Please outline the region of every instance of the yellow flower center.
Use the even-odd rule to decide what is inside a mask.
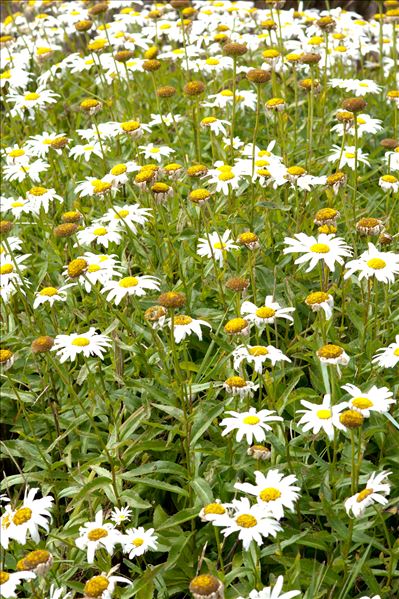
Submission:
[[[39,295],[44,296],[51,297],[57,294],[59,290],[53,287],[44,287],[39,293]]]
[[[10,350],[6,349],[0,349],[0,364],[6,362],[12,358],[13,354]]]
[[[218,174],[218,179],[221,181],[228,181],[234,179],[234,174],[230,171],[224,171],[226,172],[222,172],[219,176]]]
[[[328,300],[329,298],[328,294],[324,292],[312,292],[314,293],[309,294],[306,299],[306,303],[311,305],[316,304],[320,304]]]
[[[84,591],[85,595],[96,598],[101,596],[104,591],[108,588],[109,584],[108,580],[105,576],[96,576],[92,578],[85,584]]]
[[[258,416],[252,415],[248,415],[250,416],[247,416],[243,419],[243,423],[249,425],[255,425],[259,423],[260,422],[260,418]]]
[[[144,540],[141,538],[137,538],[133,540],[132,541],[132,545],[136,546],[134,547],[139,547],[143,545],[144,544]]]
[[[11,207],[16,208],[24,206],[24,202],[12,202],[11,205]]]
[[[0,571],[0,585],[2,585],[6,583],[9,580],[10,576],[7,572],[3,571]]]
[[[248,325],[248,323],[245,319],[241,318],[234,318],[227,322],[224,328],[227,333],[236,333],[240,332],[245,329]]]
[[[330,409],[321,409],[316,412],[316,414],[319,419],[326,420],[331,418],[332,413]]]
[[[88,533],[88,539],[91,541],[96,541],[100,539],[108,536],[108,531],[103,528],[95,528]]]
[[[140,123],[137,121],[130,121],[126,122],[123,122],[121,125],[122,130],[126,132],[131,132],[136,130],[140,127]]]
[[[235,519],[237,525],[243,528],[251,528],[257,525],[257,521],[255,517],[253,515],[249,514],[242,514]]]
[[[254,346],[250,348],[249,347],[248,352],[249,354],[256,357],[259,356],[266,355],[269,353],[267,348],[263,346]]]
[[[93,188],[94,193],[100,194],[108,191],[111,189],[112,185],[111,183],[98,180],[92,182]]]
[[[90,344],[90,342],[87,338],[83,337],[77,337],[72,341],[72,345],[82,347],[86,346]]]
[[[288,174],[289,174],[293,176],[300,176],[305,174],[306,172],[304,168],[297,166],[292,166],[287,169]]]
[[[385,175],[380,178],[385,182],[390,183],[396,183],[398,180],[395,176],[391,175]]]
[[[36,196],[40,196],[39,197],[47,193],[48,189],[43,187],[37,186],[32,188],[31,188],[28,193],[28,194]]]
[[[395,356],[399,356],[399,347],[395,349],[393,353]]]
[[[48,47],[38,47],[36,51],[37,55],[44,55],[52,52],[52,49]]]
[[[310,248],[310,251],[316,253],[321,254],[328,253],[330,252],[330,248],[328,245],[321,243],[315,243],[317,244],[313,244]]]
[[[121,210],[116,212],[114,216],[115,219],[122,219],[126,218],[129,214],[129,210],[125,209],[123,209]]]
[[[233,96],[233,92],[231,90],[225,89],[220,92],[220,95],[224,97],[231,97]]]
[[[226,379],[225,383],[227,386],[234,387],[242,388],[246,386],[246,381],[241,377],[237,376],[233,376]]]
[[[266,306],[265,306],[258,308],[255,313],[257,317],[264,319],[272,318],[276,313],[276,310]]]
[[[333,344],[329,344],[322,347],[317,352],[320,357],[327,358],[337,358],[343,353],[343,349],[342,348],[338,346]]]
[[[386,263],[383,259],[379,258],[373,258],[367,261],[367,266],[375,270],[379,270],[384,268],[386,267]]]
[[[32,510],[28,507],[24,507],[17,510],[14,515],[12,520],[15,525],[21,525],[27,522],[31,519],[32,514]]]
[[[0,79],[10,79],[11,77],[11,72],[10,70],[6,70],[8,71],[4,71],[0,76]]]
[[[360,503],[374,492],[375,491],[371,488],[367,488],[360,492],[359,493],[356,499],[356,502]]]
[[[160,148],[156,147],[153,148],[149,151],[154,154],[156,154],[160,152]]]
[[[220,515],[225,514],[226,510],[221,504],[217,503],[212,503],[205,506],[204,510],[204,514],[208,515],[209,514],[215,514]]]
[[[267,502],[274,501],[280,497],[281,497],[281,493],[278,489],[271,487],[263,489],[260,493],[259,496],[262,501]]]
[[[100,266],[96,264],[92,264],[88,266],[87,272],[90,273],[96,272],[100,270]]]
[[[19,157],[23,155],[25,155],[25,151],[22,149],[14,149],[9,152],[9,156],[13,158]]]
[[[373,402],[369,399],[365,397],[358,397],[352,400],[352,405],[357,408],[362,409],[366,409],[373,406]]]
[[[22,562],[23,569],[27,569],[31,570],[41,564],[45,564],[51,558],[51,554],[45,550],[34,550],[26,555],[26,557],[21,560]]]
[[[174,324],[178,326],[182,326],[190,324],[192,322],[192,318],[188,316],[184,315],[177,315],[174,319]]]
[[[209,125],[216,122],[218,120],[214,117],[207,117],[203,119],[202,118],[201,124],[205,125]]]
[[[129,277],[122,278],[119,282],[119,286],[123,288],[129,288],[137,286],[139,281],[138,280],[137,278],[132,276],[127,276]]]
[[[36,100],[40,98],[40,94],[36,93],[37,92],[33,92],[25,95],[24,98],[27,101],[32,101]]]
[[[127,170],[127,166],[124,164],[118,164],[113,167],[110,172],[111,172],[112,175],[117,176],[122,174],[126,172]]]
[[[349,159],[354,159],[355,157],[355,153],[349,152],[345,152],[345,157]]]
[[[0,268],[0,273],[1,275],[5,274],[9,274],[13,272],[14,268],[14,266],[10,263],[5,263],[7,264],[3,264]]]
[[[366,120],[360,117],[357,118],[357,123],[360,124],[366,124]]]
[[[206,59],[206,64],[211,66],[215,66],[219,64],[221,62],[218,59],[209,57],[211,58],[209,58]]]
[[[93,230],[93,234],[97,236],[103,236],[107,234],[107,229],[104,227],[99,227]]]
[[[214,242],[213,248],[216,249],[220,250],[224,250],[226,246],[226,244],[222,242],[216,242],[215,244]]]

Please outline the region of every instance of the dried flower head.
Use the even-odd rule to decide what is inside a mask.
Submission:
[[[142,66],[145,71],[150,72],[154,72],[160,69],[162,64],[159,60],[154,59],[150,59],[144,61]]]
[[[185,305],[186,301],[186,297],[184,293],[174,291],[170,291],[161,294],[158,299],[159,304],[164,307],[172,309],[179,308]]]
[[[361,427],[364,421],[364,416],[360,411],[356,410],[346,410],[340,414],[339,419],[342,424],[348,428],[353,429]]]
[[[258,84],[262,84],[267,82],[271,79],[271,75],[270,72],[263,69],[257,68],[253,69],[251,69],[247,72],[246,77],[250,82]]]
[[[31,349],[33,353],[44,353],[48,351],[52,348],[54,344],[54,340],[52,337],[48,336],[39,336],[39,337],[33,340],[31,345]]]
[[[335,225],[340,215],[339,211],[333,208],[324,208],[317,211],[314,218],[314,223],[318,225]]]
[[[189,589],[195,599],[224,599],[224,588],[222,583],[219,579],[212,575],[208,574],[204,574],[197,576],[190,581]]]
[[[78,230],[79,226],[79,224],[72,222],[63,222],[65,223],[59,225],[53,229],[54,236],[60,238],[66,238],[71,236]]]
[[[72,210],[74,211],[69,211],[62,214],[61,220],[65,223],[80,223],[83,217],[81,213],[77,210]]]
[[[356,224],[356,231],[362,235],[371,236],[376,236],[380,234],[384,228],[384,224],[380,219],[372,218],[361,218]]]
[[[74,24],[76,31],[81,32],[85,32],[89,30],[93,25],[93,21],[89,20],[90,19],[87,19],[76,22]]]
[[[205,90],[205,85],[206,84],[201,81],[197,80],[193,80],[186,83],[183,89],[184,93],[188,96],[198,96],[202,94]]]
[[[196,164],[198,165],[193,165],[187,168],[187,175],[191,177],[200,177],[207,174],[208,170],[207,166],[206,166],[202,164]]]
[[[247,53],[248,49],[246,45],[234,42],[229,42],[224,45],[223,49],[223,53],[227,56],[234,58],[245,55]]]
[[[250,283],[249,280],[241,277],[233,277],[229,279],[228,279],[226,283],[226,287],[231,290],[233,291],[240,292],[244,291],[248,288]]]
[[[164,86],[160,86],[156,91],[157,96],[161,98],[167,98],[171,97],[175,95],[177,91],[175,87],[168,85]]]
[[[13,227],[13,222],[11,221],[5,220],[1,220],[0,223],[0,234],[6,234],[10,232]]]
[[[342,108],[353,113],[361,112],[362,111],[366,108],[367,104],[367,103],[364,98],[360,96],[361,97],[355,97],[344,99],[341,104]]]

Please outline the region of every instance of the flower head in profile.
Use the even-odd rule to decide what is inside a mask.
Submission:
[[[399,361],[399,335],[396,335],[395,342],[393,342],[387,347],[378,349],[376,353],[372,358],[372,362],[378,365],[383,368],[391,368],[395,366]]]
[[[111,573],[115,571],[114,567],[107,575],[104,571],[101,575],[94,576],[87,581],[84,587],[84,599],[111,599],[117,582],[130,585],[131,581],[124,577],[120,576],[116,576]]]
[[[75,360],[78,354],[82,353],[85,358],[93,355],[103,359],[106,348],[111,345],[111,340],[107,336],[97,333],[95,328],[91,327],[87,332],[81,334],[77,333],[73,333],[68,335],[56,335],[52,351],[55,351],[60,358],[60,362],[62,363],[69,359],[71,361]]]
[[[294,253],[298,253],[303,254],[295,260],[295,264],[301,264],[309,262],[309,266],[305,272],[310,272],[321,262],[325,263],[329,270],[334,272],[336,263],[343,265],[345,257],[351,256],[352,252],[351,249],[342,238],[336,237],[332,234],[327,234],[321,233],[317,239],[313,236],[309,236],[303,233],[298,233],[292,238],[285,237],[284,242],[288,247],[283,250],[283,254]]]
[[[129,296],[136,296],[140,297],[146,295],[147,290],[155,291],[159,291],[159,287],[160,283],[158,279],[152,276],[138,275],[136,276],[128,276],[115,280],[111,279],[104,283],[104,286],[101,292],[108,295],[106,297],[107,301],[114,301],[115,305],[119,305],[124,297]]]
[[[273,366],[277,363],[282,361],[291,362],[291,360],[280,350],[270,345],[266,346],[262,345],[239,345],[233,352],[233,359],[234,369],[239,371],[243,362],[252,366],[257,373],[261,374],[267,361]]]
[[[378,474],[373,472],[367,482],[365,489],[348,498],[345,502],[345,508],[349,516],[351,513],[357,518],[363,514],[367,507],[376,503],[384,505],[389,501],[385,498],[390,492],[390,485],[383,481],[392,473],[390,472],[384,471]]]
[[[259,442],[263,441],[266,437],[265,432],[272,430],[269,422],[283,421],[281,417],[276,415],[275,411],[265,409],[258,411],[254,407],[250,407],[249,410],[241,413],[233,411],[225,412],[230,416],[225,418],[220,422],[220,426],[226,427],[221,436],[229,434],[232,430],[237,430],[236,439],[239,443],[245,437],[248,444],[253,445],[253,439]]]
[[[11,572],[3,570],[0,570],[0,596],[6,599],[13,597],[16,597],[16,587],[23,583],[23,581],[27,580],[31,580],[37,577],[33,572],[28,571],[16,572]]]
[[[182,341],[187,337],[193,334],[197,336],[199,340],[202,340],[202,331],[201,327],[205,326],[206,327],[211,328],[211,325],[207,322],[203,320],[199,319],[195,319],[190,316],[182,314],[178,314],[171,318],[166,320],[166,323],[173,331],[174,338],[176,343],[180,343]]]

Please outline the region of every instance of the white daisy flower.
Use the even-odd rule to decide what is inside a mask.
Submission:
[[[8,543],[9,539],[15,540],[22,545],[26,545],[28,532],[35,543],[39,543],[40,539],[39,528],[44,528],[48,533],[49,527],[48,521],[51,519],[50,510],[53,503],[53,497],[49,495],[38,499],[33,499],[39,490],[38,488],[32,488],[26,493],[21,506],[17,509],[13,510],[10,505],[6,506],[5,512],[2,517],[2,532],[0,542],[4,549],[8,549]],[[6,527],[6,533],[3,537],[3,532]]]
[[[243,548],[246,552],[253,540],[261,547],[264,543],[263,538],[270,536],[275,537],[282,528],[280,525],[259,503],[251,506],[248,498],[232,501],[232,514],[223,516],[213,521],[213,525],[225,528],[221,531],[224,536],[239,532],[238,539],[243,542]]]
[[[94,521],[85,523],[82,527],[79,528],[79,536],[75,541],[76,546],[82,550],[87,550],[87,562],[91,565],[94,561],[95,552],[99,549],[105,548],[110,556],[112,555],[115,545],[121,542],[122,538],[121,534],[112,523],[103,523],[103,513],[101,509],[96,513]]]
[[[303,415],[298,423],[299,426],[302,426],[303,432],[308,432],[310,429],[314,435],[318,434],[320,430],[323,430],[331,441],[334,437],[334,429],[342,430],[346,430],[345,426],[340,421],[340,412],[347,407],[347,402],[343,402],[335,406],[331,406],[331,395],[325,394],[322,404],[314,404],[306,400],[301,400],[301,404],[307,409],[303,410],[298,410],[298,413],[303,413]]]
[[[237,168],[227,165],[220,161],[215,162],[215,168],[209,170],[206,175],[206,182],[215,186],[215,192],[222,192],[226,197],[229,193],[230,189],[237,189],[241,180],[241,174]]]
[[[13,165],[17,164],[21,165],[28,164],[30,160],[30,153],[29,153],[27,144],[26,142],[25,147],[21,147],[17,144],[14,145],[1,150],[1,154],[6,158],[6,164],[10,164]]]
[[[15,251],[19,251],[21,249],[22,245],[22,240],[19,238],[15,236],[9,236],[6,240],[6,244],[2,245],[0,242],[0,254],[5,254],[9,251],[8,250],[12,253]]]
[[[363,96],[369,93],[374,94],[379,93],[382,88],[374,80],[370,79],[365,79],[361,80],[355,79],[346,80],[345,90],[353,92],[357,96]]]
[[[43,133],[39,134],[29,137],[24,146],[29,150],[30,155],[40,158],[44,158],[48,153],[52,147],[51,143],[58,138],[63,138],[67,136],[63,133],[59,133],[51,132],[44,131]],[[56,153],[60,153],[63,151],[55,149]]]
[[[381,348],[377,350],[376,354],[372,357],[372,362],[384,368],[391,368],[395,366],[399,361],[399,335],[396,335],[395,342],[391,343],[387,348]]]
[[[0,212],[6,212],[10,211],[15,218],[19,219],[22,214],[34,213],[34,207],[32,203],[28,200],[21,197],[17,198],[1,196],[0,201]]]
[[[222,516],[228,514],[228,508],[230,508],[231,504],[224,504],[218,499],[211,503],[204,506],[200,511],[198,515],[203,522],[213,522],[217,520]]]
[[[390,484],[382,482],[392,473],[387,471],[384,471],[378,474],[373,472],[367,482],[365,489],[348,498],[345,502],[345,508],[349,516],[352,513],[355,518],[361,516],[367,508],[375,503],[379,503],[380,505],[384,505],[389,501],[385,498],[390,492]]]
[[[166,145],[156,146],[152,143],[146,144],[148,145],[139,146],[140,151],[141,150],[140,154],[144,154],[144,158],[154,160],[157,162],[161,162],[164,156],[169,156],[176,151]]]
[[[379,119],[374,119],[368,115],[363,113],[356,116],[357,122],[357,134],[360,139],[366,133],[375,134],[383,129],[381,125],[382,121]],[[335,132],[340,136],[349,135],[355,136],[355,124],[353,124],[348,128],[345,123],[340,122],[332,127],[330,131]]]
[[[109,226],[107,227],[100,223],[94,223],[90,226],[77,232],[76,236],[78,241],[73,247],[77,247],[79,244],[84,245],[88,245],[95,241],[97,245],[101,245],[108,249],[109,243],[114,243],[119,244],[122,238],[121,234],[117,231],[115,226]]]
[[[368,279],[375,276],[376,280],[385,283],[393,283],[395,279],[395,275],[399,273],[399,255],[392,252],[382,252],[377,249],[373,243],[369,242],[367,250],[361,254],[359,258],[347,262],[345,266],[347,271],[344,276],[346,280],[357,271],[359,280],[364,278]]]
[[[6,286],[14,281],[20,284],[22,283],[22,279],[20,275],[27,267],[23,262],[30,257],[30,254],[25,254],[17,256],[9,256],[7,253],[3,252],[0,255],[0,283],[2,286]]]
[[[240,376],[232,376],[227,378],[223,384],[223,388],[224,388],[226,392],[233,396],[238,396],[242,399],[248,397],[253,397],[255,391],[259,388],[259,384],[256,384],[251,381],[246,380]]]
[[[197,254],[203,257],[213,258],[214,260],[219,262],[219,266],[222,267],[228,252],[234,249],[239,249],[239,246],[234,243],[230,238],[231,230],[227,230],[221,235],[217,232],[213,232],[207,235],[207,238],[198,238]]]
[[[212,328],[210,324],[204,320],[196,319],[186,315],[176,314],[173,319],[173,331],[175,342],[179,343],[187,337],[194,333],[202,341],[202,333],[201,326]],[[172,328],[172,319],[167,319],[166,323],[168,327]]]
[[[59,196],[53,188],[49,189],[41,186],[36,186],[27,191],[27,199],[33,206],[34,212],[39,213],[42,207],[46,213],[48,212],[50,203],[56,200],[62,203],[63,199],[60,195]]]
[[[266,346],[256,345],[253,346],[249,345],[240,345],[232,352],[234,368],[236,370],[240,370],[241,365],[244,361],[248,364],[253,365],[255,372],[261,374],[266,360],[270,360],[272,367],[278,362],[283,361],[292,362],[288,357],[284,355],[282,351],[270,345]]]
[[[336,145],[332,145],[332,151],[327,159],[330,162],[336,162],[339,160],[338,168],[341,168],[346,165],[352,170],[356,169],[355,168],[355,160],[357,154],[357,159],[358,165],[362,163],[370,167],[370,163],[368,159],[368,154],[363,153],[359,147],[356,151],[356,146],[345,146],[342,152],[341,147]]]
[[[116,525],[126,522],[129,522],[131,518],[131,514],[132,514],[131,508],[127,507],[118,508],[116,506],[111,512],[110,520]]]
[[[128,529],[122,537],[121,543],[123,551],[128,554],[129,559],[142,555],[149,550],[157,550],[158,546],[157,541],[157,536],[154,532],[153,528],[146,530],[142,527]]]
[[[249,593],[248,599],[292,599],[297,596],[301,594],[301,591],[297,590],[290,591],[282,593],[283,586],[284,582],[283,576],[279,576],[276,581],[274,587],[264,587],[261,591],[254,590]],[[242,596],[237,599],[244,599]]]
[[[36,578],[36,574],[32,572],[28,571],[16,572],[9,572],[0,570],[0,596],[7,599],[11,597],[16,597],[16,587],[20,585],[24,580],[31,580]]]
[[[334,305],[334,301],[333,297],[329,294],[325,292],[312,292],[306,297],[305,302],[312,310],[314,313],[320,310],[324,310],[326,320],[330,320],[332,316],[332,310]]]
[[[67,298],[66,290],[71,287],[75,286],[74,282],[61,287],[57,288],[51,286],[45,287],[39,291],[36,292],[33,307],[35,309],[39,306],[44,303],[49,303],[51,307],[57,301],[61,301],[65,302]]]
[[[111,599],[117,582],[119,582],[130,585],[133,583],[124,577],[111,575],[111,573],[117,568],[113,567],[108,574],[103,573],[93,577],[87,581],[84,587],[84,597],[94,597],[97,599]]]
[[[249,410],[241,413],[233,411],[226,412],[230,417],[225,418],[220,422],[220,426],[226,427],[221,436],[225,436],[234,430],[237,430],[236,437],[236,441],[240,442],[245,435],[248,444],[252,446],[254,438],[257,442],[263,441],[266,437],[265,432],[272,430],[268,423],[269,422],[283,421],[283,417],[277,416],[275,411],[266,409],[258,411],[254,407],[250,407]]]
[[[283,254],[292,253],[300,253],[304,254],[295,260],[295,264],[310,263],[306,272],[309,272],[315,268],[321,260],[326,264],[330,271],[334,272],[336,262],[342,265],[344,262],[343,258],[352,255],[351,249],[342,238],[336,237],[332,234],[320,234],[317,239],[313,236],[309,236],[303,233],[295,234],[295,239],[286,237],[283,242],[289,246],[283,250]]]
[[[35,116],[35,110],[39,109],[40,110],[45,109],[47,104],[52,104],[57,102],[56,98],[60,98],[60,95],[49,89],[39,88],[34,92],[27,92],[23,94],[20,94],[16,92],[12,92],[7,95],[7,101],[13,104],[13,108],[11,110],[11,116],[23,116],[24,112],[25,108],[31,117]]]
[[[32,182],[38,182],[40,179],[40,173],[48,170],[49,164],[40,159],[38,159],[33,162],[29,164],[9,164],[4,167],[4,179],[7,181],[16,181],[20,182],[24,181],[28,176]]]
[[[200,123],[201,128],[208,129],[217,136],[222,135],[227,137],[227,131],[225,125],[230,126],[229,122],[225,120],[219,119],[213,116],[209,116],[202,119]]]
[[[350,394],[351,398],[348,402],[348,407],[362,413],[364,417],[369,417],[371,412],[373,411],[381,413],[385,413],[389,411],[390,405],[395,404],[395,400],[390,398],[393,398],[393,393],[386,387],[379,388],[374,385],[366,392],[360,390],[359,388],[352,384],[347,384],[341,387]]]
[[[300,487],[293,485],[298,479],[293,475],[285,476],[276,469],[269,469],[265,475],[259,471],[254,471],[255,477],[256,485],[248,483],[235,483],[234,488],[257,497],[257,501],[263,506],[265,510],[278,520],[284,518],[284,507],[294,512],[294,504],[299,497]]]
[[[293,318],[289,315],[296,310],[292,307],[286,308],[282,308],[279,303],[274,301],[273,296],[267,295],[263,306],[258,307],[253,303],[249,301],[244,302],[241,307],[241,314],[246,317],[246,319],[253,323],[257,326],[262,328],[268,324],[273,324],[277,318],[282,318],[293,322]]]
[[[53,583],[50,587],[49,594],[49,599],[71,599],[72,595],[72,593],[71,592],[67,592],[65,587],[57,588]]]
[[[58,335],[55,337],[54,344],[51,351],[56,351],[61,363],[65,362],[67,360],[75,360],[78,354],[83,353],[85,358],[94,355],[102,359],[107,347],[111,346],[111,342],[110,338],[104,335],[96,333],[96,329],[92,327],[86,332],[81,334],[75,333],[67,335]]]
[[[125,226],[130,229],[133,233],[137,233],[136,224],[143,225],[148,221],[148,218],[151,214],[151,208],[142,208],[139,204],[126,204],[122,206],[114,206],[105,213],[101,220],[108,223],[116,223],[121,227]]]
[[[25,70],[20,67],[16,66],[2,72],[0,75],[0,88],[2,88],[8,84],[8,90],[13,91],[19,89],[25,90],[29,83],[32,77],[32,75]]]
[[[90,160],[92,155],[102,158],[103,156],[103,150],[105,154],[109,151],[109,147],[108,147],[103,144],[102,149],[99,142],[94,141],[85,145],[77,144],[70,148],[69,152],[69,156],[76,160],[83,157],[86,162]]]
[[[145,290],[159,290],[160,283],[158,279],[152,276],[128,276],[118,279],[120,280],[109,280],[105,282],[101,293],[108,293],[106,300],[110,301],[114,300],[115,305],[119,305],[123,298],[127,296],[132,296],[132,295],[140,297],[146,295],[147,291]]]
[[[396,176],[390,175],[384,175],[380,177],[379,182],[380,187],[385,191],[389,192],[398,193],[399,191],[399,181]]]
[[[347,365],[351,359],[349,357],[342,347],[334,344],[326,344],[317,350],[316,354],[322,363],[336,365]]]
[[[120,261],[116,259],[116,255],[96,254],[87,251],[83,256],[78,256],[87,262],[88,266],[86,272],[78,278],[78,283],[84,287],[87,293],[90,293],[92,286],[99,282],[104,285],[114,277],[119,277],[121,268]],[[64,275],[67,275],[68,268],[67,265],[64,269]]]

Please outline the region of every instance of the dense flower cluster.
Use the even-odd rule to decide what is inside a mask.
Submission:
[[[0,87],[3,112],[0,270],[3,461],[0,596],[101,599],[119,596],[147,598],[268,599],[319,598],[390,599],[399,595],[397,556],[398,433],[399,177],[399,1],[377,2],[379,12],[366,19],[353,11],[319,2],[319,8],[285,6],[285,0],[175,0],[156,2],[137,0],[8,1],[0,38]]]

